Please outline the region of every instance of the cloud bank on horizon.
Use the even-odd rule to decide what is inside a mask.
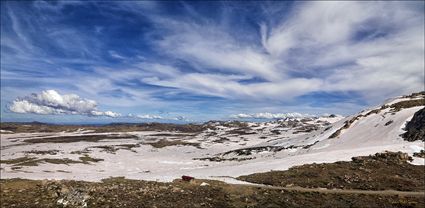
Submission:
[[[118,117],[122,115],[116,112],[108,111],[102,112],[97,109],[97,105],[96,101],[87,99],[80,98],[79,96],[74,94],[70,94],[60,95],[57,91],[53,90],[47,90],[43,91],[39,94],[34,93],[29,96],[24,97],[15,99],[9,107],[9,110],[16,113],[27,113],[42,114],[46,115],[51,114],[66,114],[95,116],[99,116]]]
[[[297,113],[272,113],[264,112],[266,113],[261,113],[247,114],[243,113],[239,114],[231,115],[231,118],[242,119],[274,119],[293,118],[300,118],[315,117],[316,115],[305,114]]]
[[[229,118],[229,115],[245,115],[252,117],[259,115],[277,115],[295,111],[304,114],[318,114],[327,113],[348,114],[381,102],[386,98],[424,90],[424,2],[247,2],[166,2],[136,1],[122,2],[44,1],[20,2],[1,2],[1,83],[2,119],[10,120],[25,119],[22,113],[68,115],[84,115],[96,117],[124,117],[129,114],[145,119],[179,118],[183,115],[193,120]],[[32,96],[26,96],[35,92],[43,92]]]

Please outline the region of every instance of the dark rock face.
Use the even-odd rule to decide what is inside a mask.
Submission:
[[[408,141],[413,141],[420,140],[425,141],[425,108],[422,108],[422,109],[416,112],[411,120],[407,124],[405,128],[407,132],[402,135],[403,138]]]

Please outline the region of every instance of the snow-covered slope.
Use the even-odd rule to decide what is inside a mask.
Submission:
[[[387,150],[392,151],[400,151],[412,154],[419,151],[425,147],[422,141],[407,142],[401,137],[405,124],[412,118],[413,114],[423,108],[425,100],[423,93],[415,96],[394,98],[380,106],[363,111],[357,114],[343,119],[328,126],[313,132],[294,137],[277,139],[261,143],[254,146],[231,152],[227,152],[218,156],[226,158],[233,157],[248,158],[246,157],[279,158],[284,158],[299,157],[311,155],[316,155],[312,162],[326,162],[340,160],[347,160],[354,156],[366,155]],[[420,101],[419,105],[413,106],[406,102],[415,100]],[[415,163],[419,164],[423,164],[423,159],[415,158]],[[300,163],[306,163],[309,161],[300,161]],[[398,108],[399,105],[403,106],[404,101],[404,107]],[[286,164],[282,160],[282,164]],[[329,157],[333,152],[334,154]],[[280,167],[286,167],[285,165]]]
[[[391,99],[381,105],[348,117],[333,116],[306,118],[290,118],[266,122],[209,122],[205,124],[205,130],[197,134],[173,132],[152,132],[146,131],[134,132],[96,133],[89,130],[69,133],[33,133],[1,134],[2,160],[11,160],[27,156],[41,159],[40,164],[33,166],[19,166],[10,162],[1,164],[1,178],[16,177],[38,179],[46,178],[87,180],[94,181],[113,176],[122,176],[135,179],[169,181],[184,175],[189,175],[199,178],[209,178],[235,182],[231,177],[273,170],[284,170],[296,165],[350,160],[353,156],[363,156],[384,151],[402,151],[411,155],[424,149],[424,142],[419,140],[411,142],[404,140],[400,135],[404,133],[403,128],[416,112],[425,107],[425,93]],[[46,139],[54,137],[87,136],[95,137],[101,135],[115,137],[116,139],[105,139],[98,141],[85,141],[58,143],[27,143],[26,139]],[[46,162],[45,158],[79,160],[83,155],[104,160],[97,162],[68,164],[55,164]],[[424,159],[415,157],[413,163],[424,165]],[[38,154],[34,152],[47,152],[54,149],[54,154]],[[112,147],[113,153],[105,151]],[[170,146],[158,147],[165,144]]]

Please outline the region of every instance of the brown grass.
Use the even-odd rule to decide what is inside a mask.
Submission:
[[[136,151],[132,149],[135,148],[140,147],[140,144],[122,144],[118,145],[109,145],[93,146],[89,147],[82,151],[79,152],[89,152],[89,149],[94,148],[98,148],[103,150],[100,150],[109,153],[115,154],[117,150],[128,150],[133,152],[137,152]]]
[[[8,160],[0,160],[0,163],[10,164],[14,166],[37,166],[41,163],[46,162],[44,163],[61,164],[66,164],[66,165],[78,163],[84,163],[81,161],[77,161],[66,158],[63,159],[49,158],[38,159],[34,157],[30,157],[24,156],[26,157],[22,157]]]
[[[27,151],[24,153],[30,154],[45,155],[49,154],[50,155],[58,155],[56,154],[60,151],[58,150],[44,150],[46,151],[42,150],[30,150],[32,151]]]
[[[197,148],[201,148],[199,143],[194,143],[188,142],[181,140],[172,140],[162,139],[154,142],[144,143],[142,144],[146,145],[150,145],[155,148],[162,148],[170,146],[177,146],[181,145],[186,146],[192,146]]]
[[[41,163],[62,164],[67,164],[65,165],[81,163],[84,164],[89,164],[89,162],[96,162],[103,161],[103,159],[92,158],[87,155],[85,155],[79,158],[81,160],[74,160],[67,158],[60,158],[62,159],[54,158],[43,158],[39,159],[34,157],[27,157],[29,156],[22,157],[6,160],[0,160],[0,164],[1,163],[12,165],[15,167],[28,166],[37,166]]]
[[[98,133],[101,132],[120,132],[143,131],[172,131],[188,133],[198,133],[204,130],[206,127],[205,125],[191,124],[178,124],[156,123],[116,123],[98,126],[96,125],[63,125],[49,124],[37,122],[23,123],[6,122],[2,122],[0,125],[0,129],[5,130],[13,131],[15,133],[21,133],[50,132],[73,132],[79,129],[93,130]]]
[[[6,160],[0,160],[0,163],[6,164],[10,164],[14,165],[23,163],[26,164],[31,164],[33,163],[28,163],[28,162],[36,160],[38,158],[32,157],[24,156],[26,157],[22,157]],[[34,166],[33,164],[32,166]]]
[[[104,159],[94,158],[93,158],[86,154],[87,155],[85,155],[81,157],[78,158],[83,162],[83,163],[88,164],[91,162],[95,163],[100,161],[104,161]]]
[[[335,194],[312,192],[303,192],[262,188],[227,184],[219,181],[205,180],[195,180],[188,183],[177,179],[171,183],[164,183],[125,179],[121,177],[106,179],[101,182],[63,181],[43,181],[16,179],[0,180],[1,190],[2,207],[58,207],[57,200],[62,199],[73,199],[77,203],[81,200],[78,196],[82,195],[86,196],[87,207],[127,207],[131,208],[140,207],[155,207],[159,208],[180,207],[185,208],[216,207],[225,208],[248,207],[256,208],[289,207],[402,207],[424,207],[424,198],[392,195],[387,196],[360,194]],[[207,182],[210,186],[199,186],[203,182]]]
[[[398,111],[404,108],[409,108],[419,106],[425,106],[425,98],[423,98],[421,99],[410,100],[402,101],[393,104],[389,107],[394,108],[395,111]]]
[[[278,186],[286,186],[291,185],[309,188],[311,187],[315,188],[319,187],[328,188],[356,189],[373,190],[384,190],[388,189],[392,190],[409,191],[425,191],[425,181],[424,166],[410,165],[407,154],[401,153],[393,153],[389,152],[366,157],[356,157],[350,162],[340,162],[325,164],[310,164],[293,167],[286,171],[274,171],[254,174],[238,177],[238,179],[250,182]]]
[[[136,139],[139,137],[132,135],[126,135],[114,134],[112,135],[92,135],[74,136],[70,136],[50,137],[46,138],[28,139],[24,140],[24,142],[29,143],[63,143],[84,142],[97,142],[101,140],[110,139]]]

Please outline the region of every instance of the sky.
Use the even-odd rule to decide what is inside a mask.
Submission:
[[[389,98],[424,90],[424,1],[366,2],[346,1],[342,2],[308,1],[297,2],[261,1],[102,1],[1,1],[1,121],[36,121],[58,123],[163,122],[198,122],[210,120],[282,118],[288,116],[301,116],[331,114],[349,115],[383,102]]]

